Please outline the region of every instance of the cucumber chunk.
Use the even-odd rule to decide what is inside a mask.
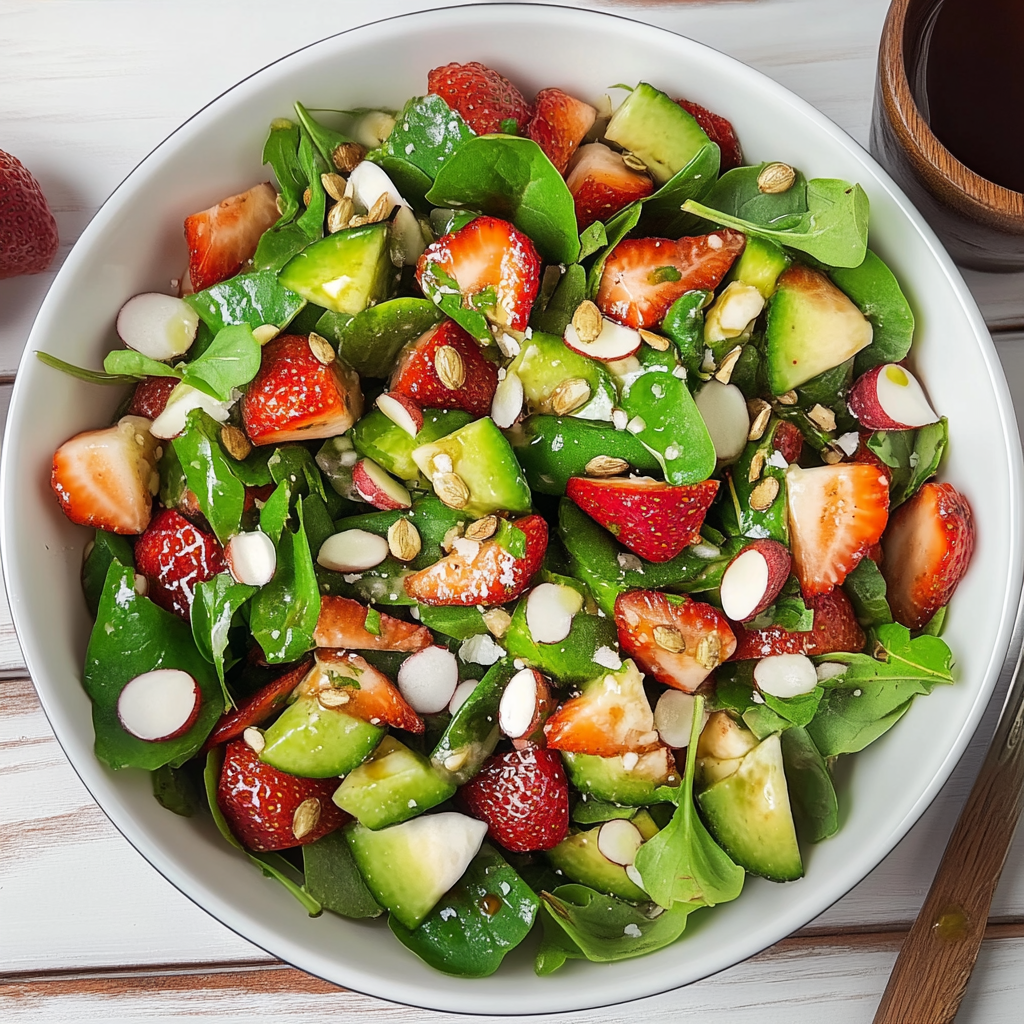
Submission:
[[[680,785],[680,778],[667,748],[660,748],[641,756],[632,769],[626,769],[621,755],[608,758],[562,751],[563,760],[570,780],[579,791],[601,800],[627,805],[643,806],[675,800],[672,790]]]

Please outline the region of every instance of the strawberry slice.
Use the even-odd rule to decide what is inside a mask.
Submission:
[[[150,434],[151,421],[142,417],[125,416],[115,426],[78,434],[61,445],[54,454],[51,477],[51,485],[64,513],[72,522],[120,534],[140,534],[150,522],[153,496],[160,487],[157,466],[159,441]]]
[[[347,696],[347,701],[333,700],[329,704],[349,715],[377,725],[384,724],[410,732],[420,734],[424,732],[424,722],[402,696],[395,684],[385,675],[359,655],[339,650],[319,649],[315,653],[316,663],[297,689],[300,696],[314,695],[324,690]]]
[[[627,167],[621,154],[600,143],[591,143],[580,147],[566,180],[567,186],[573,196],[578,227],[582,231],[596,221],[606,221],[616,213],[633,202],[645,198],[654,192],[654,184],[649,174]]]
[[[223,551],[215,536],[198,528],[176,511],[166,508],[157,514],[136,542],[134,551],[137,570],[148,580],[148,597],[161,607],[186,619],[190,616],[195,586],[225,570]]]
[[[525,590],[534,574],[539,570],[547,548],[548,530],[546,521],[540,515],[531,515],[514,521],[513,525],[526,536],[526,549],[523,557],[516,557],[496,540],[484,540],[471,558],[467,556],[465,545],[425,569],[405,577],[405,589],[409,596],[422,603],[435,606],[451,606],[500,605],[519,597]]]
[[[643,590],[621,593],[615,601],[615,621],[622,650],[636,659],[642,669],[662,683],[692,693],[716,667],[732,655],[736,647],[736,638],[724,614],[712,606],[689,598]]]
[[[306,335],[283,335],[263,346],[261,367],[253,381],[249,384],[241,405],[244,427],[254,445],[276,444],[338,436],[347,431],[362,414],[363,400],[358,375],[333,355],[328,346],[317,345],[315,353]]]
[[[547,88],[538,93],[534,102],[534,113],[528,127],[528,134],[542,149],[559,172],[564,175],[570,160],[596,120],[597,112],[595,108],[556,88]]]
[[[965,497],[949,483],[925,483],[917,493],[897,510],[883,538],[884,560],[882,564],[890,607],[896,621],[912,629],[923,627],[949,599],[966,572],[974,549],[975,533],[973,513]]]
[[[477,417],[488,415],[498,382],[496,366],[485,358],[477,342],[454,321],[445,320],[405,346],[399,355],[391,376],[389,391],[414,401],[421,408],[461,409]],[[458,360],[438,358],[438,351],[449,345],[461,359],[462,379],[459,384],[459,375],[451,376],[450,367],[459,365]],[[440,375],[439,366],[445,371],[445,379]]]
[[[487,823],[489,836],[506,849],[521,853],[551,849],[566,837],[569,825],[569,795],[567,779],[559,755],[547,749],[532,747],[493,755],[486,760],[478,773],[458,790],[458,801],[467,813]]]
[[[495,71],[478,62],[471,62],[466,64],[451,63],[429,71],[427,79],[428,92],[440,96],[452,109],[457,111],[477,135],[507,132],[511,126],[505,122],[515,122],[514,134],[522,134],[530,119],[530,108],[523,96],[511,82]]]
[[[156,419],[165,409],[169,395],[179,383],[177,377],[151,376],[142,379],[136,386],[127,410],[128,415],[139,416],[152,420]]]
[[[626,239],[618,244],[608,257],[603,270],[596,301],[602,313],[610,319],[632,328],[649,328],[659,324],[672,304],[688,290],[715,290],[745,246],[745,235],[730,229],[724,229],[702,236],[685,237],[675,241],[657,238]]]
[[[648,478],[611,477],[600,479],[573,477],[567,483],[566,494],[586,513],[616,536],[623,545],[641,557],[652,562],[665,562],[676,556],[688,545],[699,542],[701,525],[718,489],[718,482],[711,480],[692,485],[675,486]]]
[[[734,128],[730,121],[700,105],[684,99],[680,99],[676,102],[692,116],[711,141],[718,145],[721,152],[720,174],[739,166],[743,163],[742,151]]]
[[[380,611],[379,616],[379,636],[366,629],[368,608],[355,600],[337,596],[323,596],[321,600],[321,609],[314,635],[316,646],[323,648],[341,648],[412,652],[420,650],[434,642],[428,627],[403,621]]]
[[[457,283],[464,305],[479,309],[493,324],[521,331],[526,330],[531,309],[539,287],[541,260],[531,239],[506,221],[492,216],[480,216],[456,231],[446,235],[429,245],[420,257],[417,267],[417,281],[425,291],[451,291],[451,279]]]
[[[261,762],[255,752],[243,740],[233,740],[227,744],[216,795],[217,803],[233,833],[245,846],[254,851],[282,850],[311,843],[345,824],[350,817],[333,803],[332,796],[338,784],[338,779],[307,779],[288,774]]]
[[[223,715],[208,737],[203,749],[207,750],[240,737],[247,728],[260,725],[282,709],[288,698],[313,666],[312,659],[306,659],[276,679],[267,684],[231,711]]]
[[[578,753],[607,757],[633,752],[638,754],[647,753],[660,745],[659,735],[654,724],[654,717],[643,687],[643,676],[632,661],[626,660],[621,668],[586,683],[580,696],[568,700],[550,717],[544,727],[548,747]]]
[[[887,476],[871,465],[856,463],[842,463],[806,469],[790,465],[786,480],[794,571],[805,597],[825,593],[842,582],[883,534],[888,518],[889,493]]]
[[[264,182],[244,192],[227,198],[205,210],[185,218],[184,227],[189,253],[189,275],[191,290],[200,291],[237,274],[252,257],[262,234],[278,220],[277,193],[269,182]]]

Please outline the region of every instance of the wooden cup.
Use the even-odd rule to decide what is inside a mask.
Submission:
[[[870,140],[870,152],[886,168],[933,227],[957,263],[986,270],[1005,271],[1024,269],[1024,195],[987,180],[957,160],[932,132],[915,101],[911,83],[923,80],[925,50],[929,32],[943,0],[893,0],[882,31]]]

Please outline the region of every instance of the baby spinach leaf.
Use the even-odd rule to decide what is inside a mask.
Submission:
[[[251,327],[246,323],[226,327],[217,332],[211,344],[200,357],[185,365],[183,378],[186,383],[201,390],[212,392],[215,397],[223,401],[229,400],[233,389],[239,388],[253,379],[260,368],[261,358],[261,349],[253,334]]]
[[[92,370],[76,366],[48,353],[37,350],[35,354],[39,361],[52,368],[89,383],[101,385],[124,385],[136,383],[138,378],[133,375]]]
[[[303,192],[306,186],[306,177],[298,158],[300,131],[299,126],[287,119],[277,119],[272,122],[262,157],[262,162],[270,165],[278,182],[280,218],[274,227],[290,223],[301,208]]]
[[[489,345],[493,340],[486,316],[473,305],[473,300],[478,296],[471,296],[464,300],[457,281],[436,262],[428,260],[425,264],[420,280],[421,287],[425,295],[445,314],[485,345]]]
[[[608,240],[605,225],[599,221],[595,221],[580,233],[580,253],[578,259],[582,261],[608,244]]]
[[[562,336],[576,309],[586,297],[586,274],[581,264],[571,264],[565,270],[543,311],[535,312],[531,318],[531,327],[533,331]]]
[[[229,326],[247,324],[252,330],[266,324],[282,328],[286,327],[306,305],[306,299],[279,283],[276,273],[266,270],[245,274],[241,274],[183,298],[213,332],[219,332]]]
[[[137,379],[147,376],[158,376],[182,379],[183,375],[182,371],[130,349],[118,349],[108,353],[104,360],[104,369],[108,374],[118,376],[129,376]]]
[[[273,481],[278,484],[287,483],[293,495],[318,494],[322,500],[326,500],[323,480],[317,467],[313,456],[308,449],[298,444],[289,444],[276,448],[267,463]]]
[[[799,727],[803,727],[809,724],[814,717],[824,693],[822,686],[816,686],[811,692],[787,698],[780,698],[762,691],[761,695],[764,705],[789,724]]]
[[[922,628],[920,632],[925,635],[939,637],[942,633],[946,616],[948,611],[948,605],[943,605]]]
[[[598,254],[588,273],[587,284],[588,296],[592,299],[596,297],[607,258],[617,245],[636,227],[642,212],[642,203],[637,201],[622,209],[605,223],[606,245]]]
[[[83,561],[81,579],[84,596],[91,615],[95,619],[110,565],[115,560],[125,567],[134,567],[134,555],[132,546],[126,537],[114,534],[98,529],[95,533],[91,549]]]
[[[680,356],[681,362],[687,373],[687,379],[691,388],[698,379],[704,357],[704,308],[711,294],[707,291],[695,290],[686,293],[672,304],[661,325],[661,329],[675,344]]]
[[[198,792],[193,778],[187,768],[174,768],[169,765],[165,765],[151,771],[151,782],[154,796],[158,803],[166,809],[183,817],[192,817],[200,805]]]
[[[864,558],[847,577],[842,588],[850,599],[859,623],[865,630],[894,621],[885,595],[887,591],[885,581],[876,563],[869,558]]]
[[[228,635],[234,615],[259,588],[235,582],[229,573],[225,572],[199,583],[195,587],[190,619],[193,637],[199,651],[205,659],[214,665],[223,691],[225,707],[234,706],[233,701],[226,685],[224,655],[228,642]]]
[[[800,838],[807,842],[816,843],[828,838],[838,832],[838,802],[831,776],[826,763],[807,731],[800,727],[793,727],[782,733],[781,743],[785,774],[795,822]]]
[[[364,882],[341,830],[338,830],[302,847],[305,887],[309,894],[326,909],[350,918],[375,918],[383,912]]]
[[[334,151],[340,146],[352,141],[349,137],[317,121],[301,103],[295,101],[294,108],[298,119],[323,159],[328,169],[333,171],[335,167],[333,157]]]
[[[867,446],[890,470],[890,512],[911,497],[936,472],[948,442],[948,421],[943,417],[939,422],[913,430],[877,431],[869,436]]]
[[[787,191],[778,193],[765,193],[760,190],[757,180],[768,163],[734,168],[722,175],[706,194],[704,204],[709,208],[739,219],[772,228],[784,229],[797,223],[808,211],[807,190],[807,180],[801,172],[796,171],[794,183]]]
[[[281,481],[267,500],[260,511],[260,529],[270,537],[277,546],[290,516],[291,508],[291,485],[286,481]]]
[[[685,233],[689,216],[681,209],[686,201],[702,199],[715,184],[720,166],[720,148],[714,143],[708,143],[681,169],[652,195],[641,201],[642,208],[639,226],[642,232],[674,238]]]
[[[531,238],[543,258],[548,262],[569,264],[578,261],[580,247],[573,198],[560,174],[538,145],[533,140],[508,136],[492,135],[466,139],[443,165],[426,197],[432,205],[467,207],[510,221]]]

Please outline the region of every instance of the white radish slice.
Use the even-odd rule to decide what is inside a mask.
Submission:
[[[538,643],[557,643],[566,638],[570,632],[573,618],[582,608],[583,599],[579,592],[570,587],[549,583],[542,583],[533,589],[527,598],[526,611],[527,626],[534,641]]]
[[[939,418],[930,405],[917,379],[907,369],[895,364],[888,364],[881,369],[876,378],[876,391],[878,404],[885,415],[895,422],[908,428],[918,427],[937,422]]]
[[[198,314],[181,298],[160,293],[143,293],[130,298],[121,308],[117,316],[116,327],[118,335],[127,347],[158,361],[167,361],[184,355],[195,341],[199,322]]]
[[[633,864],[637,853],[644,840],[636,826],[626,819],[614,819],[604,823],[598,832],[597,843],[599,852],[610,861],[625,867]]]
[[[184,383],[180,383],[171,391],[164,409],[153,422],[150,431],[154,436],[166,440],[177,436],[184,431],[188,414],[194,409],[201,409],[208,413],[215,421],[222,423],[228,419],[231,407],[237,399],[233,398],[225,403]]]
[[[736,621],[744,621],[756,610],[763,599],[769,582],[769,569],[768,564],[762,553],[755,548],[751,548],[737,556],[729,565],[722,577],[720,596],[723,610],[727,617]]]
[[[422,226],[413,211],[406,206],[400,206],[391,226],[391,231],[393,262],[400,266],[410,266],[416,264],[420,257],[427,247],[427,243]]]
[[[348,182],[353,197],[365,210],[370,211],[382,195],[387,195],[389,202],[387,216],[396,206],[408,208],[408,204],[403,198],[385,171],[371,161],[363,160],[350,174]]]
[[[537,678],[533,669],[527,668],[515,674],[506,686],[499,703],[498,716],[499,727],[502,733],[512,739],[517,739],[525,734],[534,720],[537,711],[538,695]]]
[[[361,459],[354,465],[352,474],[353,484],[359,496],[378,509],[385,510],[407,509],[411,507],[412,501],[409,491],[389,474],[377,463],[368,459]]]
[[[412,437],[416,436],[423,427],[423,414],[419,407],[410,399],[403,395],[385,392],[378,396],[375,403],[382,413],[389,419]]]
[[[450,714],[455,715],[472,694],[479,683],[479,680],[473,679],[468,679],[459,683],[448,705],[448,710]]]
[[[375,567],[389,556],[389,546],[386,538],[362,530],[352,529],[334,534],[326,539],[320,548],[317,557],[318,564],[330,570],[346,573],[360,572]]]
[[[156,669],[135,677],[127,683],[120,693],[117,703],[118,716],[123,728],[138,739],[150,742],[157,742],[172,739],[187,732],[197,718],[202,696],[197,682],[190,674],[178,669]]]
[[[754,669],[754,681],[763,692],[781,698],[794,697],[812,692],[818,683],[815,665],[803,654],[783,654],[765,657],[758,662]]]
[[[674,689],[668,689],[660,697],[654,709],[654,724],[663,743],[672,749],[681,749],[688,746],[690,738],[695,700],[693,695]],[[709,718],[709,713],[704,710],[700,727],[702,731]]]
[[[268,535],[260,531],[239,533],[230,539],[224,549],[225,559],[231,574],[236,582],[253,586],[263,586],[270,582],[276,570],[276,550],[273,542]]]
[[[432,714],[442,711],[449,705],[458,684],[458,668],[455,655],[446,649],[438,646],[431,646],[413,654],[402,663],[397,678],[399,689],[403,697],[416,712],[423,714]]]
[[[498,427],[504,429],[510,428],[517,420],[523,408],[524,396],[524,388],[521,380],[515,372],[508,372],[504,378],[498,384],[492,400],[491,413],[491,418]]]
[[[729,462],[738,458],[746,444],[750,426],[749,414],[743,392],[735,385],[722,383],[716,380],[710,380],[697,395],[695,401],[713,442],[717,459],[721,462]]]
[[[602,328],[597,338],[590,342],[582,340],[573,324],[568,324],[563,335],[563,340],[567,347],[576,352],[604,362],[615,362],[633,355],[640,347],[642,340],[638,331],[613,322],[606,318],[602,318]]]

